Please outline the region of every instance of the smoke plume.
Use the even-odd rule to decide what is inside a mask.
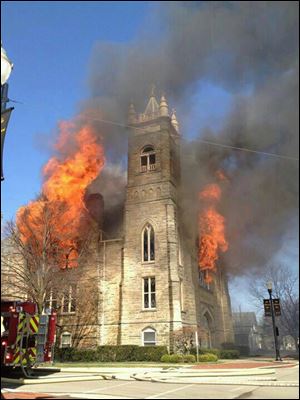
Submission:
[[[225,256],[226,266],[231,273],[238,274],[254,268],[262,268],[283,247],[285,234],[291,231],[298,235],[298,227],[295,223],[298,213],[298,160],[236,150],[227,147],[208,145],[199,139],[226,145],[297,158],[299,145],[298,96],[298,2],[265,2],[246,2],[167,2],[151,4],[151,15],[137,39],[128,44],[98,42],[95,46],[91,57],[89,82],[92,96],[82,107],[94,116],[94,125],[102,134],[107,157],[113,163],[123,165],[126,152],[127,134],[125,129],[117,125],[111,125],[99,120],[126,121],[129,102],[133,101],[137,110],[143,111],[152,84],[156,84],[158,96],[160,90],[166,92],[169,104],[177,106],[179,121],[197,121],[197,105],[193,104],[199,83],[207,82],[228,92],[233,97],[233,106],[219,129],[199,129],[196,123],[192,125],[199,138],[192,140],[183,124],[181,129],[183,140],[181,159],[183,172],[182,206],[185,210],[186,225],[191,227],[198,209],[197,194],[204,185],[214,181],[216,171],[221,169],[228,178],[224,184],[221,211],[225,218],[229,249]],[[114,177],[117,189],[119,177]],[[216,112],[220,105],[215,104]]]

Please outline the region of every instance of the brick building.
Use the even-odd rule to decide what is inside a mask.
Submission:
[[[90,297],[87,290],[83,307],[88,307],[89,299],[97,299],[96,306],[93,310],[93,323],[86,317],[78,323],[74,322],[78,315],[83,315],[78,304],[76,310],[70,306],[71,312],[64,312],[61,318],[62,345],[78,344],[87,346],[111,344],[164,345],[172,347],[173,333],[188,328],[194,333],[197,329],[202,347],[218,347],[224,342],[233,342],[233,332],[230,301],[225,274],[220,268],[215,275],[214,283],[209,285],[205,283],[203,274],[198,271],[197,255],[196,240],[186,240],[179,201],[180,169],[180,136],[175,113],[170,117],[166,100],[163,96],[159,104],[152,94],[144,113],[138,115],[131,104],[129,113],[128,173],[124,211],[121,226],[116,237],[104,240],[102,234],[93,245],[95,257],[89,260],[85,268],[95,286]],[[84,334],[77,335],[78,326],[84,327]],[[73,300],[68,293],[67,298]]]

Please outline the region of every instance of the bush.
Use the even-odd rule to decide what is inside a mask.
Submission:
[[[83,361],[89,362],[93,361],[97,361],[97,356],[95,350],[89,349],[74,349],[74,352],[72,356],[72,361],[76,362]]]
[[[205,349],[201,349],[199,350],[199,354],[213,354],[217,356],[218,357],[219,357],[219,353],[220,351],[221,350],[212,348],[209,348]]]
[[[190,354],[188,355],[184,355],[183,357],[183,361],[186,363],[195,363],[196,361],[196,359],[194,355]]]
[[[220,359],[235,359],[239,358],[240,353],[238,350],[234,349],[227,350],[211,349],[199,349],[199,355],[209,354],[213,354],[215,355]],[[196,355],[196,348],[193,348],[191,352],[192,354]]]
[[[218,361],[218,356],[214,354],[208,353],[200,355],[199,354],[199,359],[198,357],[199,362],[214,362]]]
[[[135,353],[135,360],[133,361],[160,361],[162,356],[168,353],[167,347],[165,346],[148,346],[144,347],[136,346]]]
[[[63,362],[72,361],[75,353],[75,349],[73,348],[60,348],[56,347],[54,351],[54,357],[56,361],[61,361]]]
[[[126,361],[136,361],[135,352],[138,347],[138,346],[133,345],[115,346],[105,345],[107,346],[101,346],[97,347],[96,351],[97,355],[97,361],[102,362]]]
[[[166,354],[162,356],[160,360],[161,362],[170,363],[179,363],[183,362],[183,356],[179,354],[174,354],[168,355],[170,354]]]
[[[142,347],[135,345],[124,345],[122,346],[100,346],[95,349],[88,349],[66,348],[62,349],[58,348],[55,351],[55,361],[66,362],[88,362],[92,361],[97,362],[132,361],[159,361],[163,355],[168,353],[166,346],[152,346]]]
[[[111,350],[114,352],[115,350],[115,357],[114,355],[115,361],[125,361],[123,360],[130,361],[136,361],[136,352],[138,348],[138,346],[132,345],[124,345],[120,346],[115,346],[115,349]],[[104,350],[106,346],[102,346],[102,347]]]
[[[220,350],[219,353],[218,357],[221,359],[238,359],[239,357],[239,351],[237,350]]]

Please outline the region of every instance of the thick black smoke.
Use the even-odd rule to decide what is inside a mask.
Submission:
[[[152,4],[151,16],[137,39],[130,44],[97,43],[92,54],[90,74],[91,99],[83,106],[99,117],[94,123],[104,137],[106,149],[113,162],[121,162],[126,152],[127,134],[124,128],[99,121],[100,119],[126,122],[129,101],[133,101],[139,111],[143,111],[152,84],[166,93],[170,104],[175,104],[180,119],[194,121],[196,112],[192,100],[199,83],[208,82],[224,89],[234,96],[234,104],[222,127],[217,131],[205,130],[199,131],[199,139],[297,158],[299,145],[298,96],[299,81],[298,76],[298,2],[209,2],[165,2]],[[227,235],[230,247],[225,257],[229,270],[237,274],[253,268],[262,268],[284,244],[284,238],[287,232],[298,234],[298,226],[295,222],[298,216],[298,162],[294,160],[241,151],[205,144],[198,140],[191,142],[183,125],[181,129],[185,143],[182,150],[183,180],[183,204],[190,213],[185,212],[187,225],[193,222],[198,205],[197,193],[205,184],[214,180],[216,171],[221,168],[229,178],[223,185],[223,198],[220,210],[227,220]],[[200,130],[195,124],[194,131]]]

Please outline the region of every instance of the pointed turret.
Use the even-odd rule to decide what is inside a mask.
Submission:
[[[153,116],[159,113],[159,105],[154,94],[154,85],[151,90],[150,98],[146,107],[144,114],[146,116]]]
[[[177,132],[178,134],[179,132],[179,126],[176,116],[176,112],[174,108],[172,111],[171,120],[171,122],[173,126]]]
[[[128,121],[129,123],[133,123],[135,121],[136,117],[136,112],[133,104],[132,101],[129,107],[128,117]]]
[[[160,111],[160,116],[169,116],[168,105],[166,99],[164,95],[161,96],[161,97],[159,109]]]

